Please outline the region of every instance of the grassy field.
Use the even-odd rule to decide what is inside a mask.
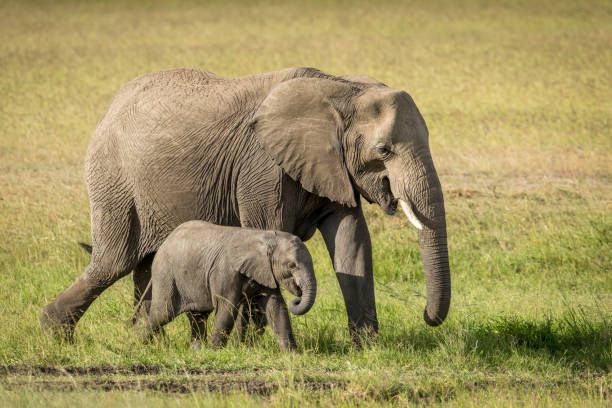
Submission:
[[[229,405],[319,403],[323,405],[394,404],[608,406],[612,384],[612,74],[612,5],[608,2],[437,2],[420,4],[353,2],[295,4],[211,3],[39,3],[0,2],[0,366],[0,400],[5,404],[59,406],[89,403],[130,406]],[[415,232],[402,217],[386,217],[377,207],[366,208],[372,234],[380,334],[378,341],[362,350],[352,348],[339,289],[320,235],[309,242],[321,288],[312,312],[293,320],[300,351],[296,355],[281,354],[270,332],[246,346],[233,342],[222,351],[190,351],[185,317],[168,326],[169,339],[145,347],[125,324],[131,313],[131,279],[124,279],[102,295],[80,323],[75,344],[62,344],[43,335],[36,320],[40,309],[81,272],[89,259],[76,242],[90,240],[88,202],[83,180],[83,157],[90,136],[115,91],[125,82],[146,72],[175,67],[198,67],[226,76],[245,75],[292,66],[313,66],[334,74],[366,74],[412,94],[429,126],[432,150],[445,192],[453,285],[452,311],[445,325],[434,329],[422,323],[424,283]]]

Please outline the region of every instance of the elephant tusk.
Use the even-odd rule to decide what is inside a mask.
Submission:
[[[399,200],[399,202],[403,211],[412,225],[418,230],[422,230],[424,225],[420,222],[415,214],[412,209],[412,206],[408,203],[402,200]]]

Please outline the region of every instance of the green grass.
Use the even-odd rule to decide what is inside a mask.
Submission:
[[[608,2],[470,2],[383,3],[346,1],[337,3],[285,4],[168,2],[144,3],[3,2],[0,6],[0,330],[0,365],[105,366],[153,365],[160,369],[150,375],[108,375],[109,382],[131,379],[185,383],[191,393],[179,394],[126,389],[109,392],[84,387],[94,376],[3,374],[0,368],[0,399],[11,405],[64,406],[94,400],[104,404],[171,406],[187,403],[236,405],[316,403],[323,405],[429,404],[446,403],[457,406],[508,405],[576,406],[609,404],[612,357],[612,75],[612,8]],[[76,242],[89,240],[88,202],[83,180],[83,159],[88,140],[111,98],[121,84],[143,73],[173,67],[198,67],[228,76],[245,75],[292,66],[313,66],[334,74],[366,74],[412,94],[428,124],[433,155],[445,191],[453,286],[451,314],[443,326],[433,329],[422,323],[424,284],[415,232],[402,217],[388,217],[375,207],[366,208],[373,244],[380,337],[363,350],[354,349],[348,336],[344,307],[326,250],[319,235],[309,242],[320,284],[317,303],[308,315],[292,319],[301,351],[295,355],[281,354],[270,332],[244,346],[233,342],[224,350],[189,350],[187,320],[182,317],[168,327],[168,339],[145,347],[125,324],[131,313],[131,282],[126,278],[104,293],[79,324],[76,344],[62,344],[41,334],[37,321],[38,311],[81,272],[89,259]],[[228,381],[263,381],[272,386],[270,395],[203,393],[195,385],[227,377]],[[219,370],[191,376],[180,372],[186,367]],[[60,381],[73,381],[76,391],[60,391]]]

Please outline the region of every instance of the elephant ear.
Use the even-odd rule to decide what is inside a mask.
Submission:
[[[343,150],[340,139],[340,134],[344,128],[340,114],[331,103],[333,99],[347,92],[349,85],[333,80],[317,78],[297,78],[280,83],[271,90],[254,115],[253,126],[256,135],[266,151],[291,178],[300,183],[303,188],[314,194],[348,206],[356,206],[355,193],[344,160]]]
[[[233,251],[232,258],[234,263],[232,268],[240,273],[262,285],[269,288],[274,289],[278,287],[272,269],[272,261],[273,243],[272,239],[263,238],[259,239],[254,242],[249,241],[241,242]]]

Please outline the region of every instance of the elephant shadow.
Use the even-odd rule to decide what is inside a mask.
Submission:
[[[587,368],[606,371],[611,364],[609,351],[612,346],[612,327],[604,316],[594,318],[582,310],[571,310],[559,316],[526,317],[512,314],[501,315],[484,318],[469,317],[457,320],[451,318],[442,326],[433,328],[415,320],[402,322],[396,318],[382,318],[378,338],[368,338],[361,344],[381,351],[415,353],[450,358],[462,355],[479,360],[486,365],[496,366],[517,355],[563,365],[569,369],[579,371]],[[302,349],[325,355],[345,355],[358,351],[336,316],[342,313],[339,305],[330,309],[320,310],[317,319],[309,323],[301,323],[299,327]]]
[[[383,321],[379,346],[428,354],[437,354],[445,356],[461,354],[474,357],[489,365],[498,366],[500,362],[518,354],[561,364],[571,369],[580,370],[587,368],[606,371],[611,364],[609,352],[611,346],[612,328],[605,318],[594,320],[581,311],[571,311],[558,317],[526,318],[516,315],[502,315],[480,320],[474,318],[457,321],[451,321],[439,328],[431,328],[419,323],[401,325],[397,324],[385,325]]]

